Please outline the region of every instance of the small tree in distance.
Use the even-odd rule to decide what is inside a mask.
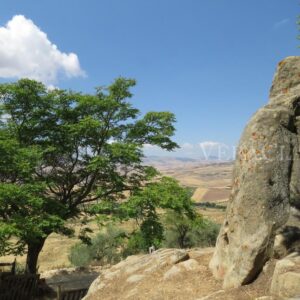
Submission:
[[[152,168],[143,165],[143,144],[151,144],[170,151],[178,146],[170,139],[174,132],[175,115],[168,112],[150,112],[140,119],[139,110],[133,107],[128,100],[132,95],[129,89],[135,85],[135,80],[119,78],[106,88],[98,88],[95,95],[78,93],[58,89],[50,91],[42,84],[33,80],[23,79],[15,83],[0,85],[1,114],[0,135],[0,150],[2,154],[0,158],[0,223],[5,226],[0,229],[1,253],[23,253],[27,247],[27,272],[35,273],[39,254],[48,236],[54,232],[70,234],[71,230],[66,225],[66,221],[79,216],[84,204],[102,201],[113,202],[123,198],[125,190],[131,193],[138,190],[147,181],[156,175],[156,171]],[[17,244],[8,243],[10,235],[17,238]]]

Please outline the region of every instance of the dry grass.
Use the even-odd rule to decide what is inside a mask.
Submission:
[[[231,181],[231,176],[232,164],[220,164],[204,165],[196,163],[181,164],[179,165],[174,162],[171,167],[165,166],[160,171],[166,175],[176,177],[183,185],[196,188],[193,198],[196,202],[207,201],[217,202],[227,197],[229,192],[227,187]],[[40,272],[57,268],[71,266],[68,257],[70,249],[75,243],[79,241],[77,238],[70,238],[52,233],[48,238],[40,255],[38,263]],[[206,208],[208,209],[199,209],[200,213],[218,223],[221,224],[224,218],[224,211],[217,209]],[[1,262],[10,262],[14,260],[14,256],[7,256],[0,259]],[[78,234],[80,226],[79,222],[73,222],[72,226]],[[25,264],[25,256],[17,256],[17,262],[21,264]],[[96,223],[91,222],[91,227],[97,232],[98,228]],[[132,228],[133,224],[130,222],[124,225],[126,229]]]
[[[230,190],[225,188],[211,188],[204,194],[201,200],[201,201],[206,202],[218,202],[226,200],[228,200],[230,194]]]
[[[80,221],[73,221],[70,225],[75,231],[74,237],[68,237],[54,233],[48,237],[42,250],[39,257],[38,264],[39,268],[39,272],[42,272],[48,270],[60,268],[71,267],[70,263],[68,259],[68,255],[72,246],[80,240],[76,237],[81,227]],[[10,255],[8,256],[1,257],[1,262],[10,262],[14,260],[15,256]],[[25,267],[26,255],[16,257],[18,263]],[[91,222],[90,226],[95,232],[99,228],[95,222]]]
[[[208,191],[208,190],[209,189],[205,188],[199,187],[201,188],[196,188],[196,189],[192,197],[192,199],[196,202],[201,202],[204,196]]]

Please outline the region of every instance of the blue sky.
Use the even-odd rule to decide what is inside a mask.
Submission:
[[[235,145],[246,123],[254,112],[267,102],[270,85],[277,63],[286,56],[299,55],[296,20],[300,12],[300,2],[295,0],[127,0],[95,0],[83,1],[75,0],[27,1],[2,0],[0,6],[0,82],[9,81],[25,76],[43,80],[46,84],[88,92],[93,92],[94,86],[109,84],[118,76],[135,78],[138,84],[134,91],[133,102],[143,113],[150,110],[166,110],[174,112],[177,118],[175,141],[185,147],[175,155],[184,156],[197,156],[199,143]],[[148,148],[148,154],[161,154],[158,150]],[[23,18],[13,18],[22,14]]]

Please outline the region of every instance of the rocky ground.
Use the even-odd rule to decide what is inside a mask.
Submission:
[[[214,248],[206,248],[204,249],[192,249],[187,251],[175,249],[161,249],[152,254],[132,256],[112,267],[106,270],[101,271],[100,275],[92,284],[87,295],[83,300],[117,300],[129,299],[134,300],[206,300],[250,300],[266,296],[270,297],[264,299],[282,299],[290,294],[291,290],[298,292],[300,300],[300,287],[297,287],[297,276],[300,276],[299,270],[300,262],[299,256],[279,261],[273,260],[268,263],[258,278],[251,284],[241,287],[225,291],[222,288],[222,283],[215,280],[208,267],[208,263],[212,256]],[[271,293],[270,289],[273,284],[274,293],[278,295],[271,298]],[[273,276],[275,265],[276,267],[277,276],[275,280]]]

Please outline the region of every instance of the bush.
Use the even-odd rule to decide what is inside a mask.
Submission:
[[[90,249],[88,245],[82,243],[78,243],[71,247],[71,249],[68,258],[72,265],[79,267],[83,267],[88,265],[91,263],[92,259],[92,257]]]
[[[98,233],[95,237],[91,239],[91,244],[88,245],[81,242],[76,244],[72,247],[69,255],[69,259],[71,263],[75,266],[86,266],[92,263],[99,265],[114,264],[120,261],[122,257],[123,249],[124,242],[125,232],[110,225],[106,227],[106,231]]]
[[[190,216],[169,211],[164,217],[165,231],[164,247],[179,248],[204,247],[215,245],[216,240],[218,234],[220,226],[211,221],[208,220],[199,215]]]
[[[215,246],[216,240],[218,236],[220,228],[220,225],[206,219],[204,219],[203,223],[201,226],[194,228],[193,229],[190,234],[191,246],[192,247],[206,247]]]
[[[118,228],[109,225],[106,229],[106,233],[100,233],[94,238],[92,240],[91,246],[89,247],[93,258],[97,263],[101,265],[110,264],[114,264],[120,261],[122,257],[122,252],[124,245],[125,232]]]

